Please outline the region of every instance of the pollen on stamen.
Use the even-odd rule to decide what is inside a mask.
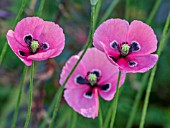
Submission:
[[[96,74],[92,73],[91,72],[88,76],[88,79],[89,81],[92,86],[96,84],[97,80],[97,78]]]
[[[130,47],[128,44],[124,44],[122,45],[121,54],[124,56],[128,55]]]
[[[31,50],[34,54],[36,52],[39,46],[39,45],[38,41],[32,41],[31,44],[30,48],[31,46]]]

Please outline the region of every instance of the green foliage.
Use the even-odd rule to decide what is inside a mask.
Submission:
[[[76,0],[62,0],[64,1],[56,0],[46,0],[42,15],[41,17],[45,20],[52,21],[58,23],[63,27],[66,38],[66,45],[64,51],[59,57],[42,62],[35,62],[35,82],[33,92],[33,114],[30,121],[30,128],[32,124],[37,128],[41,123],[44,118],[48,123],[47,111],[58,88],[60,87],[59,82],[61,69],[69,57],[79,52],[87,40],[90,26],[90,1]],[[170,42],[169,44],[170,36],[170,31],[165,39],[166,44],[162,53],[154,81],[150,99],[150,104],[148,109],[148,113],[146,117],[146,128],[170,128],[170,81],[169,77],[170,69],[169,67],[170,63]],[[0,128],[9,128],[12,120],[12,116],[15,108],[23,66],[23,64],[8,46],[3,63],[0,67]],[[120,93],[120,98],[118,104],[118,109],[115,122],[115,128],[125,128],[137,91],[140,87],[143,74],[129,74],[125,83],[121,88]],[[128,20],[131,21],[135,19],[139,19],[146,22],[149,16],[155,1],[156,0],[143,1],[133,0],[129,0],[130,2],[128,8]],[[21,4],[20,0],[10,0],[11,4],[6,5],[5,9],[1,8],[0,10],[8,10],[12,13],[12,18],[0,18],[0,54],[4,43],[7,41],[5,37],[7,30],[12,28],[12,24],[17,14]],[[163,0],[151,24],[155,31],[159,41],[161,36],[167,15],[170,10],[164,6],[170,6],[170,0]],[[55,121],[55,126],[59,128],[69,128],[73,111],[63,99],[62,100],[57,117]],[[29,79],[29,75],[27,75],[20,108],[19,113],[19,117],[17,120],[17,127],[23,127],[25,120],[27,110]],[[76,128],[99,128],[99,119],[88,119],[78,114]],[[37,13],[41,0],[30,0],[27,4],[22,17],[31,16]],[[126,0],[121,0],[116,3],[116,5],[114,9],[108,17],[118,18],[116,17],[125,18],[125,5]],[[101,6],[97,22],[98,24],[113,1],[114,0],[103,0]],[[133,126],[133,128],[139,127],[141,113],[144,100],[144,92],[137,111]],[[102,111],[104,122],[107,116],[107,113],[111,105],[111,103],[100,98],[100,104]],[[0,3],[5,1],[7,0],[1,0]],[[31,3],[35,1],[37,2],[35,4]],[[33,11],[31,8],[33,5]]]

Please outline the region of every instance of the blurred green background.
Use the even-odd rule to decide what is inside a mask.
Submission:
[[[41,62],[36,62],[35,69],[32,114],[30,124],[30,128],[37,128],[43,119],[50,120],[47,116],[47,110],[58,88],[60,87],[59,82],[61,70],[63,66],[69,57],[79,52],[83,47],[87,40],[90,26],[90,2],[87,0],[46,0],[43,10],[42,19],[52,21],[59,24],[64,30],[66,38],[66,43],[65,48],[61,55],[58,57]],[[147,128],[170,128],[170,49],[170,31],[169,31],[165,41],[166,45],[160,58],[151,94],[145,126]],[[0,128],[9,128],[11,123],[15,107],[19,89],[19,86],[24,65],[8,46],[6,54],[2,65],[0,65]],[[141,79],[144,74],[128,74],[125,83],[121,88],[121,90],[116,119],[116,128],[123,128],[125,127],[137,92],[141,85]],[[6,41],[6,34],[9,29],[11,29],[15,18],[21,5],[21,0],[0,0],[0,53],[1,53],[3,46]],[[136,19],[146,22],[154,5],[157,0],[129,0],[128,12],[127,14],[129,22]],[[154,30],[157,36],[158,40],[160,40],[166,19],[170,10],[170,0],[162,0],[154,18],[150,25]],[[67,104],[63,98],[54,127],[59,128],[68,128],[71,122],[70,118],[73,111]],[[17,128],[22,128],[24,124],[27,112],[29,87],[29,73],[28,73],[23,93],[17,121]],[[98,118],[92,119],[85,118],[78,114],[78,120],[76,124],[76,128],[98,128],[99,123]],[[41,0],[28,0],[26,7],[22,16],[22,18],[36,15],[40,4]],[[116,5],[109,18],[125,18],[126,6],[126,0],[118,0]],[[135,117],[133,128],[138,128],[140,120],[145,94],[144,92]],[[98,19],[99,22],[107,10],[112,1],[113,0],[103,0],[101,6]],[[107,116],[107,111],[110,105],[110,102],[100,99],[100,104],[102,108],[103,116],[104,120]],[[100,25],[98,21],[97,26]]]

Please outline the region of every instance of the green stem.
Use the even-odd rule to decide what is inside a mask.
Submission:
[[[31,74],[30,79],[30,85],[29,98],[28,111],[26,121],[24,127],[25,128],[29,127],[28,126],[31,114],[32,100],[33,87],[33,83],[34,69],[34,60],[32,63],[31,69],[31,73],[30,76]]]
[[[150,14],[148,19],[147,20],[147,24],[149,24],[150,25],[155,15],[160,4],[162,0],[157,0],[155,3],[153,8]]]
[[[23,12],[26,5],[27,0],[22,0],[22,4],[20,9],[18,13],[12,26],[12,29],[15,29],[13,28],[17,25],[16,24],[19,20]],[[4,58],[5,54],[7,50],[8,42],[6,41],[2,49],[2,52],[0,56],[0,65],[1,65]]]
[[[131,128],[133,124],[133,122],[137,109],[142,96],[143,92],[145,88],[146,83],[149,76],[150,71],[149,71],[143,75],[142,79],[142,83],[141,87],[142,86],[138,92],[135,98],[135,99],[131,112],[130,116],[128,120],[128,122],[126,126],[126,128]],[[155,3],[153,8],[151,12],[147,21],[148,22],[146,23],[150,25],[153,20],[154,17],[159,6],[161,2],[161,0],[157,0],[156,3]]]
[[[71,120],[72,118],[71,127],[69,128],[76,128],[77,117],[77,113],[74,111],[73,110],[72,115]]]
[[[49,118],[53,111],[53,109],[55,106],[55,101],[57,101],[58,95],[59,92],[58,91],[55,95],[53,100],[48,110],[47,114],[47,118],[45,118],[45,120]],[[43,121],[40,126],[40,128],[45,128],[47,121]]]
[[[37,16],[41,17],[43,8],[45,3],[45,0],[41,0],[41,1],[38,12]]]
[[[21,82],[18,96],[16,107],[13,118],[11,128],[15,128],[16,123],[17,119],[18,112],[21,99],[23,88],[24,87],[25,79],[27,72],[28,67],[26,66],[24,66],[24,68]]]
[[[101,107],[99,107],[99,128],[103,128],[103,122],[102,111]]]
[[[153,69],[152,68],[150,79],[149,77],[149,81],[146,93],[144,103],[142,114],[141,120],[140,123],[140,128],[143,128],[144,126],[146,115],[148,105],[149,101],[150,94],[154,78],[157,67],[158,62],[157,62]],[[166,37],[170,22],[170,13],[169,13],[165,26],[163,32],[159,47],[157,53],[160,58],[160,56],[164,46],[165,41],[165,37]]]
[[[90,37],[86,46],[82,54],[79,59],[74,66],[64,82],[63,85],[62,85],[57,93],[58,93],[56,102],[54,111],[53,112],[52,118],[49,128],[52,128],[54,123],[55,118],[57,114],[61,99],[62,95],[63,92],[66,84],[74,71],[83,57],[87,50],[91,45],[94,31],[95,23],[94,25],[95,17],[95,6],[92,6],[92,10],[91,21],[91,26]]]
[[[116,87],[116,92],[115,97],[113,101],[113,106],[110,106],[113,108],[111,121],[110,126],[110,128],[113,128],[116,114],[118,101],[119,95],[119,86],[121,74],[121,71],[119,71],[117,84]]]
[[[129,12],[130,0],[126,0],[126,4],[125,15],[125,19],[128,20],[129,20]]]
[[[103,22],[107,19],[108,19],[108,17],[112,14],[113,10],[119,1],[120,0],[113,0],[111,4],[107,10],[102,18],[99,23],[101,24]]]
[[[139,104],[141,98],[144,90],[145,88],[146,82],[147,84],[147,80],[149,76],[149,72],[150,73],[148,70],[147,74],[146,72],[142,78],[142,82],[141,87],[138,92],[135,98],[135,99],[131,112],[130,116],[128,120],[128,122],[126,128],[131,128],[132,127],[134,118]]]
[[[96,25],[99,14],[102,2],[102,0],[98,0],[98,2],[96,8],[95,21],[95,25]]]

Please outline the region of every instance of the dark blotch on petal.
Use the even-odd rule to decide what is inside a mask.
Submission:
[[[19,54],[22,56],[26,56],[26,53],[22,51],[19,51]]]
[[[114,41],[110,43],[110,45],[114,50],[118,50],[119,48],[118,43],[115,41]]]
[[[98,78],[100,76],[100,72],[95,70],[91,73],[95,74]]]
[[[92,97],[92,91],[89,91],[84,94],[88,97]]]
[[[33,41],[33,37],[30,35],[26,35],[28,36],[25,36],[24,40],[27,45],[30,46],[31,44],[32,39]]]
[[[105,85],[101,85],[100,88],[101,89],[105,91],[106,91],[110,88],[110,84],[103,84]]]
[[[129,61],[128,63],[130,67],[133,67],[137,65],[137,62],[133,61]]]
[[[82,76],[78,76],[76,79],[76,82],[79,84],[87,84],[87,82]]]
[[[118,59],[112,56],[109,57],[113,60],[113,61],[117,63],[118,61]]]
[[[46,43],[43,43],[41,47],[42,50],[47,50],[49,47],[50,46]]]
[[[135,42],[132,42],[130,46],[130,52],[136,52],[140,50],[140,46],[139,43]]]

